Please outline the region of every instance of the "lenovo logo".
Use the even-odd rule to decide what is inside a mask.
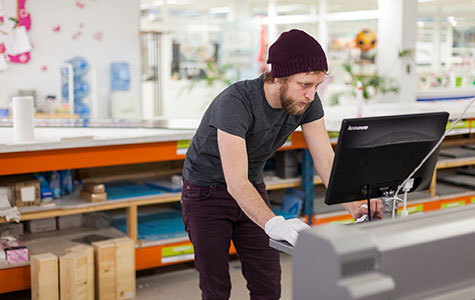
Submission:
[[[347,130],[350,131],[361,131],[368,130],[368,126],[366,125],[362,126],[349,126]]]

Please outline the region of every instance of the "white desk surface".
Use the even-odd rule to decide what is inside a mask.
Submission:
[[[35,128],[35,141],[20,143],[15,143],[13,139],[13,127],[0,127],[0,153],[5,153],[46,150],[119,145],[171,141],[188,140],[193,137],[195,129],[190,129],[190,124],[199,125],[199,118],[186,122],[182,122],[177,119],[170,119],[167,123],[169,128],[156,128],[152,129],[138,128],[89,128],[85,127],[65,128]],[[387,103],[367,104],[363,106],[363,117],[419,113],[441,111],[449,111],[450,119],[454,120],[462,113],[469,101],[465,100],[453,100],[451,101],[413,102],[403,103]],[[325,123],[328,131],[339,131],[342,119],[347,118],[354,118],[356,114],[356,106],[350,105],[325,107]],[[463,118],[475,118],[475,102],[468,110]]]
[[[0,128],[0,153],[63,149],[102,146],[133,144],[158,142],[184,140],[191,139],[195,131],[191,130],[157,129],[131,128],[35,128],[35,140],[29,142],[15,143],[13,137],[13,128],[10,127]]]

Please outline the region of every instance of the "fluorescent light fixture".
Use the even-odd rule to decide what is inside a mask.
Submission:
[[[140,5],[140,9],[143,10],[150,9],[156,7],[161,6],[165,3],[171,5],[185,5],[194,3],[194,1],[192,0],[156,0],[149,3],[142,4]]]
[[[225,14],[230,12],[230,7],[226,6],[222,7],[218,7],[210,8],[209,11],[210,14]]]
[[[184,5],[191,4],[195,1],[191,0],[166,0],[167,5],[168,4],[179,5]]]
[[[303,10],[308,10],[309,8],[305,5],[294,4],[292,5],[281,5],[277,6],[277,13],[286,13],[294,11]]]
[[[140,5],[140,9],[143,10],[152,9],[152,8],[160,6],[164,4],[164,0],[157,0],[152,2],[141,4]]]

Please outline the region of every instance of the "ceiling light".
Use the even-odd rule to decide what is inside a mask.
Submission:
[[[227,6],[223,6],[225,7],[218,7],[210,8],[209,11],[210,14],[226,14],[230,12],[230,8]]]

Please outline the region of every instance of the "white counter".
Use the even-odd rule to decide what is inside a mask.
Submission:
[[[179,130],[169,129],[119,128],[35,128],[35,141],[20,143],[15,143],[13,139],[13,128],[10,127],[0,128],[0,153],[63,149],[102,146],[133,144],[158,142],[184,140],[191,139],[194,134],[195,130]]]
[[[199,125],[199,119],[194,120],[188,119],[186,123],[179,119],[172,119],[167,122],[169,129],[119,128],[86,128],[82,127],[68,128],[35,128],[35,141],[24,143],[13,143],[13,127],[0,127],[0,153],[76,148],[146,143],[183,140],[190,140],[193,136],[196,129],[183,129]],[[470,100],[465,100],[437,101],[402,103],[386,103],[368,104],[363,107],[363,117],[444,111],[450,112],[450,120],[454,120],[464,111]],[[347,118],[354,118],[356,114],[356,106],[345,105],[347,106],[333,106],[324,108],[325,112],[325,123],[328,131],[339,131],[342,119]],[[473,104],[466,113],[465,118],[475,118],[475,104]]]

